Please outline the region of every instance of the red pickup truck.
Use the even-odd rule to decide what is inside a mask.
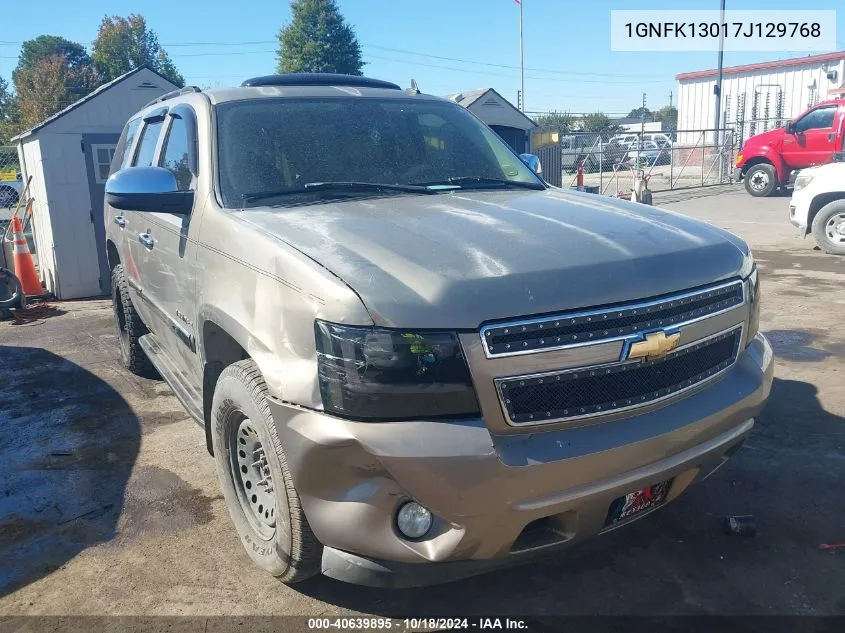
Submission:
[[[845,135],[845,98],[818,103],[783,127],[753,136],[746,140],[736,158],[734,172],[734,180],[744,180],[746,190],[753,196],[761,197],[772,195],[779,186],[788,185],[792,174],[800,169],[831,162],[833,154],[844,149],[843,142]]]

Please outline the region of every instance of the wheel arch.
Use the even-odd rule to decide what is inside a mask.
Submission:
[[[817,214],[828,204],[835,201],[845,199],[845,191],[837,191],[833,192],[827,192],[814,197],[810,206],[807,219],[806,234],[810,234],[812,231],[812,225]]]
[[[106,244],[107,252],[107,260],[109,271],[112,272],[117,265],[121,263],[119,253],[116,245],[112,239],[108,239]]]
[[[224,369],[234,363],[242,360],[251,359],[255,362],[265,379],[270,375],[272,351],[262,344],[255,336],[250,334],[239,321],[223,311],[206,305],[200,310],[197,327],[198,341],[197,347],[202,367],[202,396],[203,418],[208,451],[213,454],[210,431],[211,413],[211,405],[217,380]],[[272,394],[272,381],[267,380],[267,384]]]
[[[785,174],[785,170],[782,162],[778,156],[767,153],[762,155],[757,155],[750,158],[744,163],[741,172],[744,179],[749,169],[760,164],[769,164],[774,168],[779,185],[784,184],[788,178],[788,174]]]
[[[836,191],[834,192],[827,192],[814,197],[812,201],[808,212],[806,234],[810,234],[812,231],[813,222],[818,214],[824,207],[833,202],[840,200],[845,200],[845,191]]]

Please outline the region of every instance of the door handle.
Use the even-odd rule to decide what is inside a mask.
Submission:
[[[150,234],[146,233],[142,233],[138,235],[139,242],[147,248],[152,249],[155,243],[153,238]]]
[[[835,138],[835,134],[833,133],[829,133],[827,137],[829,141],[833,141]]]
[[[124,216],[115,216],[114,219],[114,223],[118,225],[119,227],[124,228],[126,225],[126,220]]]

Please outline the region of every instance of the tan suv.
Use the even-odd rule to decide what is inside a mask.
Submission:
[[[128,121],[106,187],[106,224],[115,313],[124,364],[136,373],[162,376],[204,430],[234,526],[253,561],[288,584],[318,574],[370,585],[417,585],[448,580],[531,559],[626,524],[673,499],[723,464],[744,442],[770,391],[773,367],[770,346],[758,331],[759,287],[753,259],[744,241],[718,228],[648,206],[551,188],[535,175],[536,158],[518,155],[464,108],[451,102],[363,77],[293,74],[252,79],[237,88],[205,91],[189,88],[157,99]]]

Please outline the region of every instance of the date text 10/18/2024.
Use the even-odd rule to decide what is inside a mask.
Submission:
[[[517,618],[486,617],[466,618],[406,618],[402,619],[380,618],[365,618],[347,617],[345,618],[309,618],[307,624],[308,628],[314,630],[357,630],[380,631],[394,630],[403,632],[420,631],[474,630],[528,630],[528,621]]]

